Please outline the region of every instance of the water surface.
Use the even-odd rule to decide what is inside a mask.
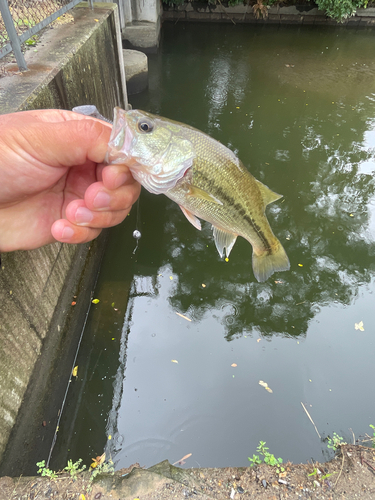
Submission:
[[[137,462],[147,467],[167,458],[172,464],[191,453],[184,466],[246,466],[260,439],[266,441],[272,453],[291,461],[324,460],[330,456],[324,439],[335,431],[349,441],[371,431],[368,424],[375,424],[375,406],[373,394],[375,255],[375,60],[373,56],[374,31],[312,27],[273,27],[164,23],[160,53],[149,58],[150,90],[129,100],[133,106],[196,126],[234,150],[254,176],[285,197],[267,208],[269,222],[288,253],[292,270],[273,275],[266,283],[256,283],[251,268],[251,245],[239,237],[227,263],[218,256],[209,225],[204,223],[201,233],[188,223],[178,206],[163,196],[142,193],[139,210],[113,231],[94,296],[101,300],[90,313],[78,361],[80,375],[72,383],[53,459],[64,464],[67,457],[89,459],[105,451],[112,456],[118,469]],[[136,227],[143,233],[136,253],[132,232]],[[300,403],[304,404],[321,435],[320,439]],[[258,381],[266,381],[273,393],[268,393]]]

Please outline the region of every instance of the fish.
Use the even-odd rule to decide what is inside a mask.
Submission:
[[[134,178],[150,192],[156,194],[163,194],[178,204],[188,221],[199,230],[201,230],[200,218],[212,224],[215,244],[220,257],[228,258],[238,236],[245,238],[252,246],[252,265],[255,278],[260,282],[265,282],[274,272],[290,270],[290,265],[288,257],[281,243],[272,231],[265,214],[267,205],[278,200],[283,196],[274,192],[254,177],[232,151],[221,143],[194,127],[140,110],[125,110],[115,107],[113,125],[105,161],[109,164],[124,163],[128,166]]]

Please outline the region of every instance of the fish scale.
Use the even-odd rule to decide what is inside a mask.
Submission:
[[[108,163],[124,163],[128,165],[134,177],[149,191],[156,194],[163,193],[178,204],[189,221],[197,228],[201,227],[199,218],[212,224],[216,247],[220,255],[228,257],[238,235],[244,238],[253,246],[252,264],[255,277],[261,282],[269,278],[274,272],[288,270],[290,266],[288,258],[283,247],[272,231],[265,214],[265,209],[268,204],[282,198],[252,176],[232,151],[206,134],[190,126],[139,110],[125,111],[115,107],[115,116],[107,156]]]

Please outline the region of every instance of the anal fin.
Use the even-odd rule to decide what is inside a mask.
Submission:
[[[196,228],[199,230],[201,230],[201,223],[199,219],[191,212],[184,207],[180,205],[179,206],[183,213],[191,224]]]
[[[224,248],[225,250],[226,257],[228,257],[236,241],[237,234],[232,233],[218,228],[213,225],[213,233],[216,247],[220,256],[224,257]]]

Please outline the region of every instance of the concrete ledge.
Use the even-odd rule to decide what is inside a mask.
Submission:
[[[133,95],[141,92],[145,90],[148,86],[148,60],[146,55],[142,52],[129,49],[123,49],[123,53],[125,69],[127,88],[129,95]]]
[[[122,33],[125,48],[139,50],[146,53],[156,53],[159,45],[160,35],[160,17],[157,22],[138,21],[126,26]]]

